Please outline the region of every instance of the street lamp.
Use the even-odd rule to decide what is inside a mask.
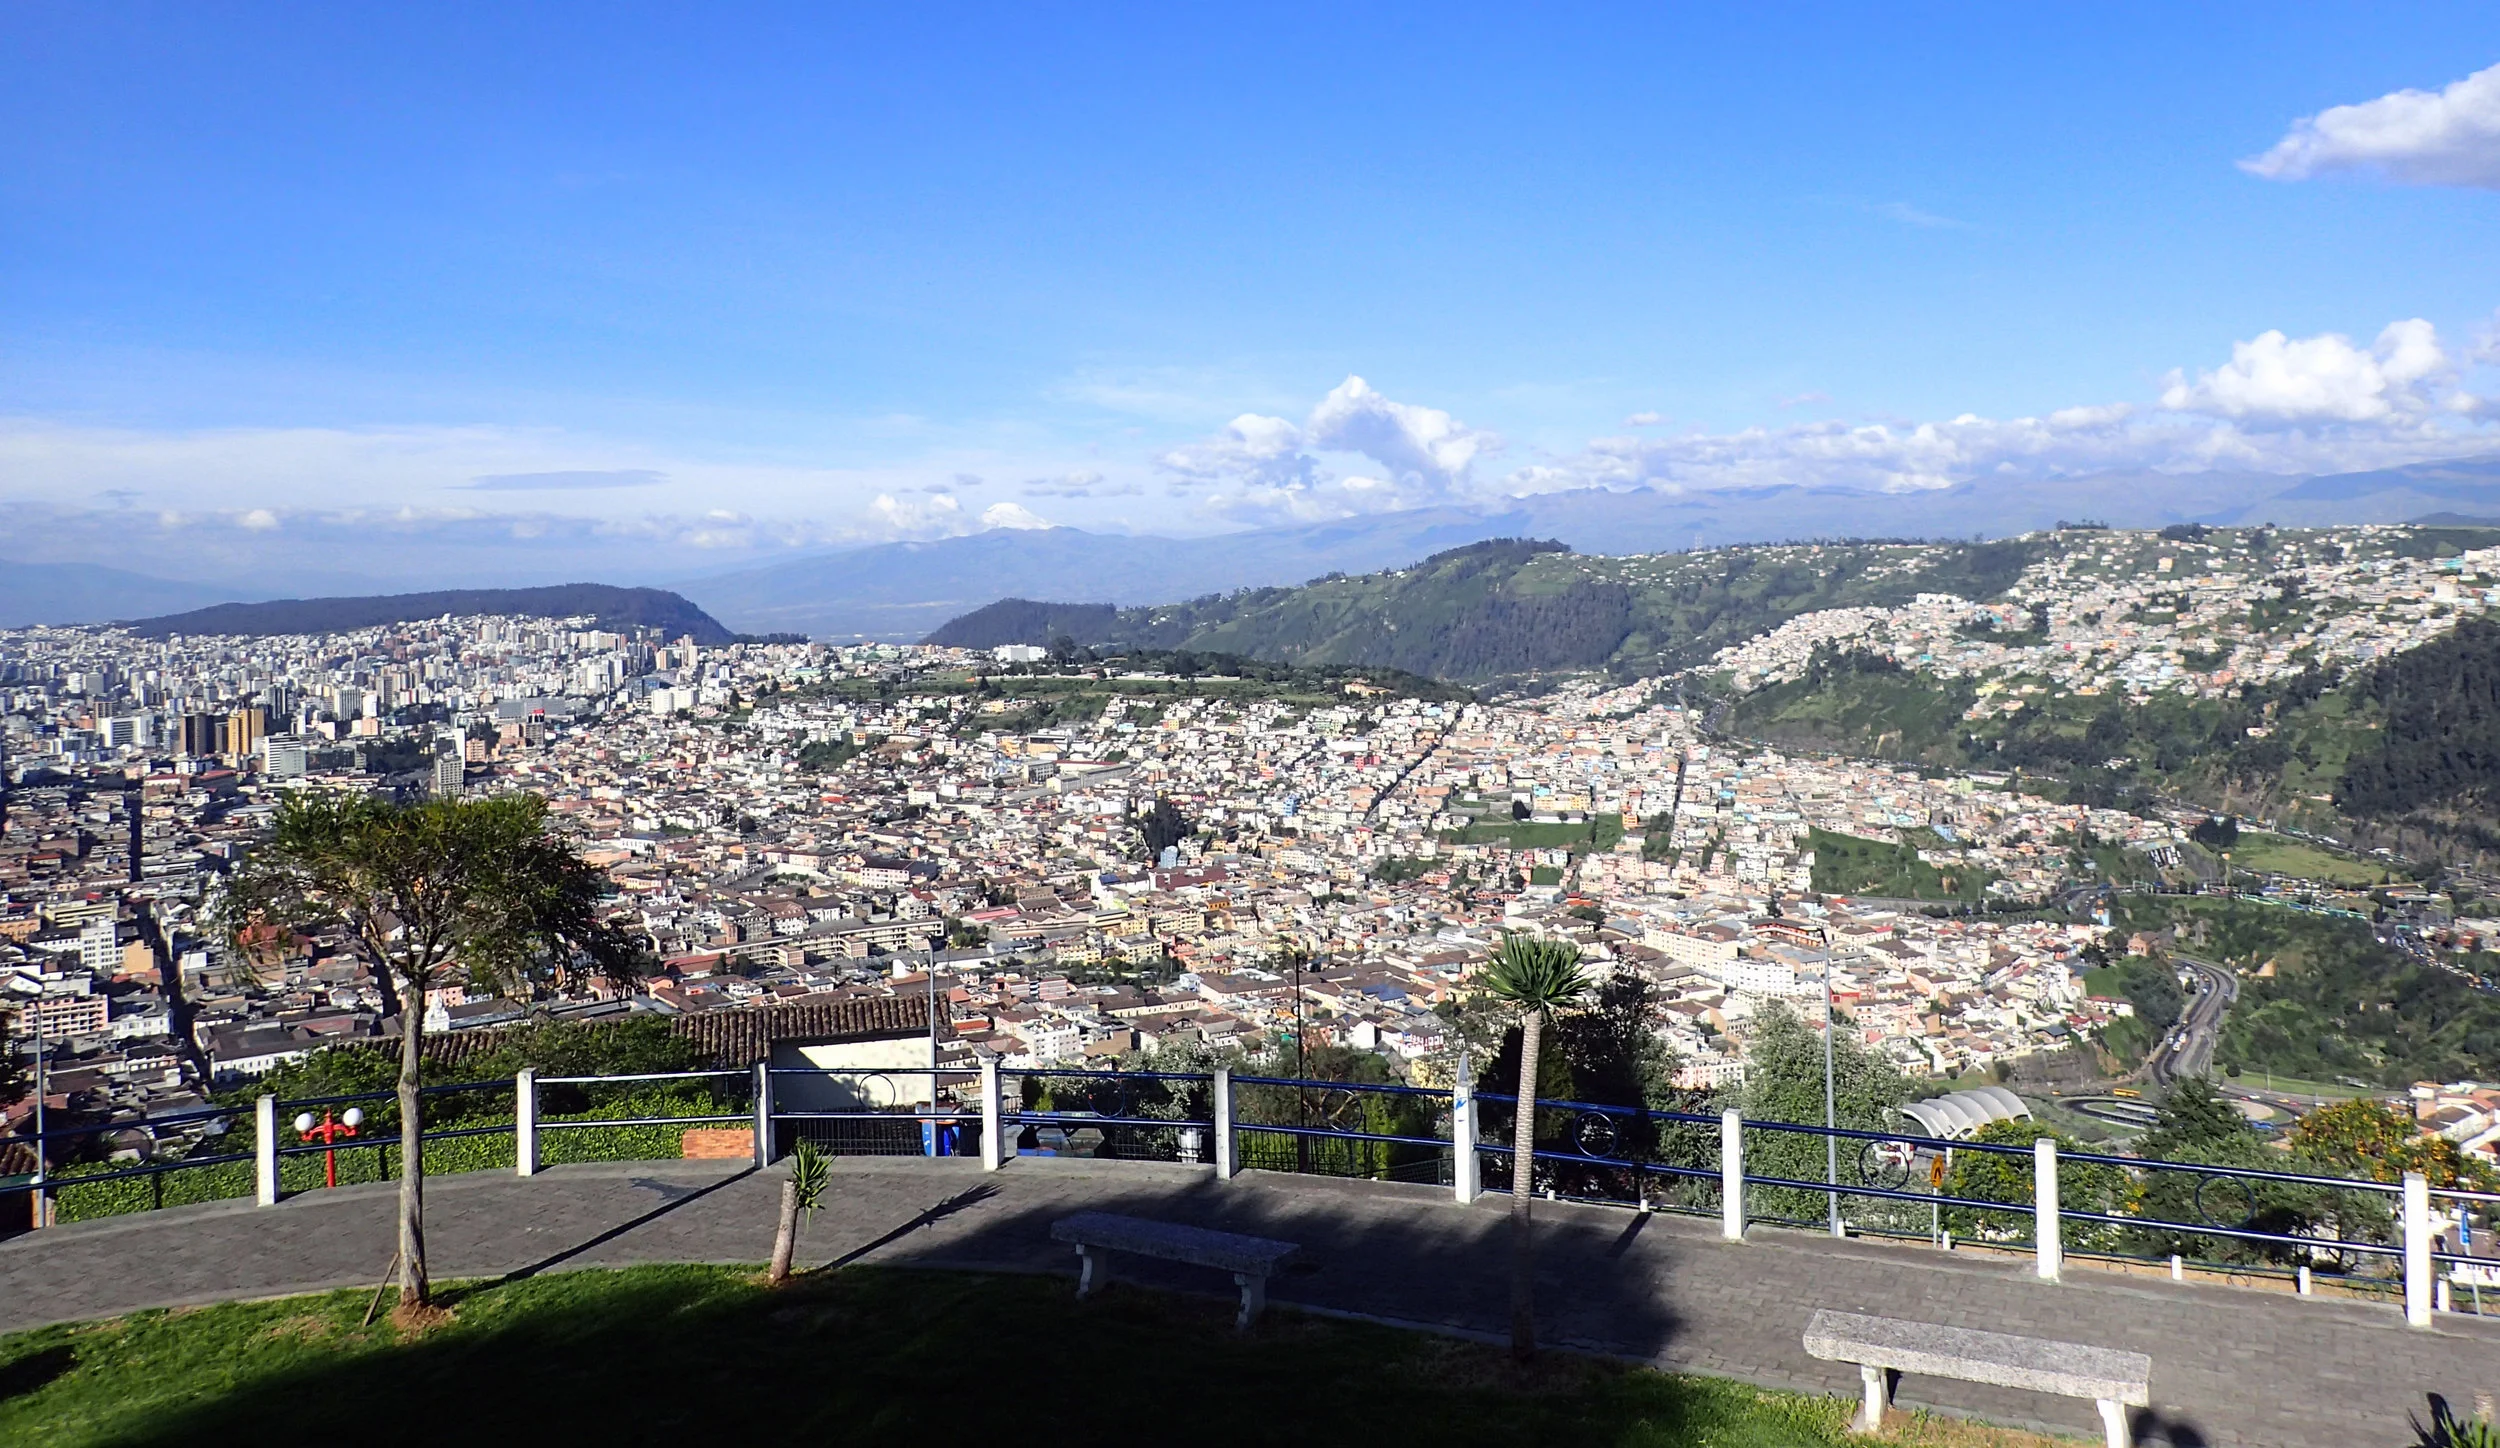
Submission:
[[[33,1015],[36,1053],[35,1060],[35,1147],[36,1159],[31,1198],[32,1227],[40,1229],[49,1225],[46,1192],[46,1166],[48,1153],[46,1140],[45,1073],[47,1053],[41,1011],[27,1006],[20,1013]],[[43,994],[41,983],[22,976],[11,976],[7,987],[10,992],[30,998],[38,1005]]]
[[[311,1112],[301,1113],[294,1118],[293,1125],[299,1136],[307,1140],[317,1140],[329,1148],[325,1153],[325,1187],[337,1187],[335,1146],[338,1139],[355,1137],[364,1118],[360,1108],[351,1107],[334,1120],[326,1107],[317,1126]]]

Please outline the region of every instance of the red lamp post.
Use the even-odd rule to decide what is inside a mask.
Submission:
[[[363,1119],[362,1109],[351,1107],[335,1121],[326,1107],[317,1126],[311,1112],[300,1113],[292,1123],[301,1138],[320,1142],[331,1149],[325,1151],[325,1187],[336,1188],[336,1159],[335,1144],[339,1139],[355,1137]]]

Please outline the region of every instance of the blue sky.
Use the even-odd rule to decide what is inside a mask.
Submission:
[[[591,518],[690,554],[1035,522],[1187,532],[1569,485],[1699,487],[1802,479],[1912,488],[1995,471],[2222,465],[2291,470],[2499,449],[2486,349],[2499,294],[2500,11],[2484,5],[1611,9],[947,7],[13,7],[0,58],[0,503],[117,510],[275,538],[316,513]]]

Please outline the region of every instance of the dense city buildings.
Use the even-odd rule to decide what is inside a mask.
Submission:
[[[2173,862],[2194,817],[2051,802],[1991,777],[1773,750],[1714,735],[1671,687],[1578,678],[1509,698],[1421,697],[1357,677],[1323,687],[1038,658],[1039,650],[694,642],[567,621],[470,616],[317,637],[144,639],[109,627],[0,633],[0,687],[12,784],[0,846],[0,968],[41,981],[22,1028],[52,1043],[51,1094],[94,1115],[138,1121],[195,1099],[170,1033],[178,999],[192,1009],[211,1082],[228,1086],[327,1044],[396,1035],[381,988],[337,941],[281,936],[233,947],[205,930],[202,908],[288,790],[355,788],[404,797],[532,791],[615,886],[614,902],[657,965],[639,985],[526,1003],[446,987],[422,1006],[436,1032],[553,1016],[705,1012],[789,999],[925,992],[943,1001],[949,1056],[1035,1064],[1262,1046],[1296,1030],[1381,1054],[1414,1080],[1446,1080],[1458,1040],[1447,1008],[1505,931],[1570,937],[1602,968],[1641,976],[1687,1087],[1740,1081],[1749,1029],[1768,1006],[1830,994],[1850,1032],[1913,1077],[1964,1077],[2092,1037],[2130,1007],[2083,986],[2098,925],[1985,907],[2054,899],[2093,849]],[[1739,684],[1773,677],[1830,638],[1873,641],[1923,668],[2044,677],[2068,689],[2213,688],[2325,656],[2366,658],[2479,604],[2492,560],[2368,559],[2365,530],[2308,570],[2296,643],[2234,632],[2232,620],[2284,587],[2146,535],[2115,535],[2029,573],[2014,596],[2047,608],[2045,641],[1948,645],[1978,606],[1934,597],[1902,610],[1809,615],[1725,657]],[[1938,889],[1884,898],[1818,886],[1818,850],[1885,850]],[[2134,548],[2165,584],[2095,571]],[[2228,655],[2199,670],[2176,662],[2192,647]]]

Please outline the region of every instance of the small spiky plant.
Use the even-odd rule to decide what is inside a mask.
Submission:
[[[775,1244],[767,1282],[778,1287],[789,1279],[802,1216],[811,1216],[820,1203],[828,1185],[830,1159],[807,1140],[801,1139],[792,1151],[788,1175],[783,1182]]]

